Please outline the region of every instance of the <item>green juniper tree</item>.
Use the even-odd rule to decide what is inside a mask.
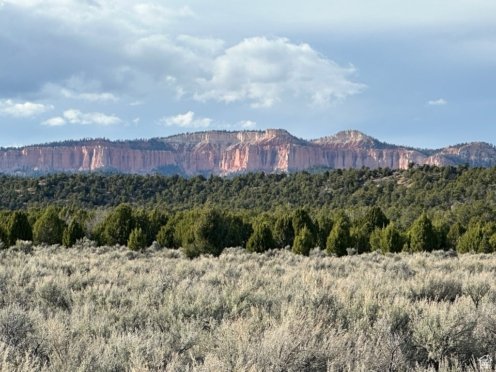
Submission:
[[[347,248],[350,248],[351,244],[350,231],[350,224],[347,216],[343,214],[336,221],[327,239],[326,245],[326,249],[329,254],[335,254],[338,256],[343,256],[347,254]]]
[[[268,224],[264,223],[257,223],[254,228],[254,230],[247,243],[246,247],[248,251],[253,252],[262,253],[266,251],[275,247],[275,242],[273,238],[272,232]]]
[[[28,219],[27,214],[21,211],[15,211],[10,217],[8,221],[7,226],[8,241],[9,245],[14,245],[17,240],[24,240],[29,241],[33,240],[33,235],[32,228],[30,224]]]
[[[308,227],[304,226],[295,237],[292,249],[293,253],[299,254],[301,255],[308,256],[313,245],[314,239]]]
[[[129,236],[128,240],[127,245],[129,249],[135,251],[139,251],[144,250],[147,246],[147,238],[146,234],[142,229],[141,227],[137,227],[132,230]]]
[[[410,250],[413,252],[431,251],[437,247],[437,237],[431,221],[425,212],[420,215],[420,216],[412,225],[409,232],[410,244]]]
[[[42,215],[38,218],[33,227],[33,239],[36,244],[46,243],[47,244],[61,244],[64,231],[65,227],[65,224],[63,220],[59,218],[58,210],[53,207],[48,207]]]
[[[74,219],[73,219],[65,229],[63,233],[62,242],[63,245],[67,247],[72,247],[76,242],[76,241],[85,237],[85,232],[82,226],[79,222]]]
[[[113,211],[110,214],[104,222],[103,227],[102,235],[104,243],[110,245],[126,245],[130,234],[135,225],[132,207],[126,204],[121,204]]]

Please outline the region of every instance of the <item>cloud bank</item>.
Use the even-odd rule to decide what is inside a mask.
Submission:
[[[103,113],[97,112],[84,113],[79,110],[75,109],[70,109],[65,111],[62,116],[53,117],[42,122],[43,125],[53,127],[62,126],[67,124],[88,125],[110,126],[122,123],[121,119],[115,115],[108,115]]]
[[[0,114],[17,118],[28,118],[36,116],[44,113],[48,111],[53,110],[54,107],[51,105],[47,105],[38,103],[30,102],[16,102],[10,99],[0,100]]]

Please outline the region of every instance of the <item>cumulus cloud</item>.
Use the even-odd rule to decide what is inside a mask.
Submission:
[[[438,98],[440,99],[430,100],[426,103],[430,106],[443,106],[448,104],[448,101],[442,98]]]
[[[0,70],[15,72],[5,77],[0,86],[0,93],[7,97],[27,93],[53,96],[55,91],[64,98],[96,102],[115,102],[121,97],[129,97],[135,100],[152,92],[163,92],[168,88],[173,92],[169,98],[227,103],[240,102],[247,103],[253,107],[268,107],[291,100],[317,106],[326,106],[333,102],[361,92],[365,86],[354,81],[355,68],[351,65],[342,67],[307,44],[295,44],[284,38],[253,37],[227,47],[223,39],[211,37],[199,37],[193,28],[184,26],[186,21],[204,20],[204,15],[198,16],[190,7],[166,6],[156,0],[137,2],[130,0],[119,2],[104,0],[93,1],[61,0],[8,0],[5,11],[0,12],[0,23],[11,37],[0,38],[0,49],[17,51],[0,60]],[[36,65],[44,68],[36,68],[25,62],[33,55],[39,56]],[[192,34],[186,34],[183,30],[191,30]],[[23,40],[22,44],[11,40]],[[84,79],[90,79],[89,85]]]
[[[307,44],[295,44],[284,38],[269,39],[264,37],[257,37],[247,39],[227,49],[213,61],[211,77],[207,79],[198,79],[198,90],[195,95],[196,99],[203,102],[211,100],[227,103],[247,101],[253,107],[257,108],[270,107],[279,102],[289,99],[296,99],[305,101],[316,106],[326,106],[336,100],[340,100],[363,91],[365,86],[350,80],[357,70],[352,66],[342,67],[333,61],[320,54]]]
[[[0,114],[1,114],[17,118],[28,118],[36,116],[44,113],[48,111],[53,110],[54,107],[51,105],[47,105],[38,103],[30,102],[16,102],[10,99],[5,100],[0,100]]]
[[[88,93],[80,93],[72,91],[67,89],[62,89],[61,94],[66,98],[77,99],[92,102],[118,102],[118,97],[111,93],[105,93],[107,92],[99,93],[94,92]]]
[[[173,116],[167,117],[162,118],[159,122],[166,126],[172,126],[184,128],[207,128],[212,124],[213,120],[209,118],[197,117],[194,112],[190,111],[185,113]]]
[[[114,115],[108,115],[99,112],[85,113],[75,109],[65,110],[63,114],[64,119],[68,122],[72,124],[91,125],[97,125],[106,126],[118,124],[122,122],[120,118]]]
[[[251,129],[256,128],[257,124],[256,122],[249,120],[244,120],[239,123],[240,127],[244,129]]]
[[[53,127],[62,126],[66,124],[67,123],[65,119],[61,117],[53,117],[51,118],[46,120],[42,122],[42,125]]]

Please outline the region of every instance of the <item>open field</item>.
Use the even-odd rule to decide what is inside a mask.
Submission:
[[[149,249],[142,253],[132,252],[123,247],[36,247],[30,252],[30,244],[0,252],[0,370],[99,371],[193,370],[198,371],[384,371],[425,370],[438,367],[442,370],[477,370],[480,356],[496,357],[496,256],[482,254],[453,257],[446,253],[385,255],[369,254],[339,258],[326,256],[314,250],[309,258],[283,251],[271,251],[264,254],[252,254],[240,249],[228,249],[219,258],[203,257],[193,260],[184,259],[178,251]]]

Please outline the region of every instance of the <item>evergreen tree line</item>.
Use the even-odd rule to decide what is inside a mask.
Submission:
[[[5,248],[16,244],[19,240],[32,241],[36,244],[61,244],[70,248],[82,238],[90,239],[101,245],[126,245],[133,250],[141,250],[155,243],[164,248],[182,249],[187,256],[192,258],[203,254],[220,255],[225,247],[243,247],[252,252],[262,252],[272,249],[291,249],[295,254],[308,255],[311,249],[318,247],[328,253],[339,256],[377,251],[385,253],[416,252],[439,250],[455,250],[461,253],[472,252],[487,253],[496,252],[496,220],[483,216],[474,217],[466,225],[459,221],[454,222],[422,212],[408,227],[403,228],[387,216],[380,207],[368,207],[362,210],[297,209],[277,210],[256,215],[251,211],[231,211],[208,207],[175,212],[164,212],[158,209],[134,208],[127,204],[122,204],[111,210],[87,210],[50,207],[40,210],[5,212],[1,213],[0,236],[1,246]]]
[[[491,209],[496,209],[496,190],[492,185],[496,184],[496,168],[482,168],[421,166],[405,170],[377,169],[358,169],[327,171],[316,173],[302,172],[287,174],[272,174],[254,173],[224,178],[213,176],[207,178],[202,176],[187,178],[176,176],[104,174],[57,174],[34,178],[0,176],[0,209],[21,210],[28,208],[43,208],[50,205],[62,207],[71,206],[88,209],[114,207],[126,203],[136,206],[153,208],[158,207],[167,211],[188,210],[208,205],[231,210],[255,210],[259,212],[271,211],[278,207],[289,208],[317,208],[342,209],[379,206],[392,219],[404,228],[408,227],[421,212],[451,211],[467,218],[463,223],[467,225],[471,217]]]

